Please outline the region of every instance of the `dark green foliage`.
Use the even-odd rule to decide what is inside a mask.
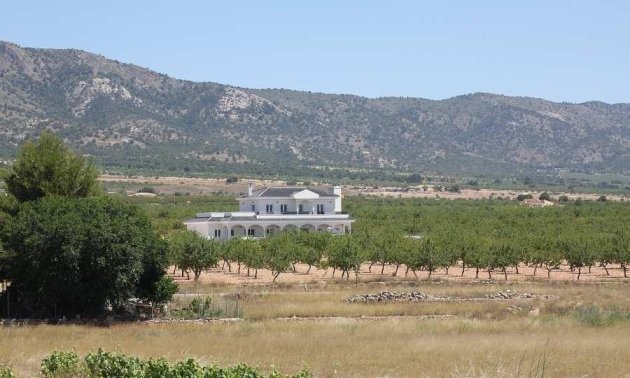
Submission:
[[[153,283],[153,285],[147,293],[139,293],[139,296],[146,298],[151,301],[154,305],[158,305],[163,304],[170,301],[179,289],[178,283],[177,285],[171,277],[162,276],[158,281]]]
[[[134,207],[111,198],[102,197],[74,199],[57,197],[46,197],[39,200],[22,204],[19,212],[14,218],[9,218],[2,228],[2,235],[5,245],[5,262],[8,276],[12,282],[11,289],[17,293],[22,309],[22,316],[55,316],[80,314],[94,316],[102,313],[107,303],[117,306],[141,292],[147,296],[151,296],[151,284],[160,280],[166,267],[166,261],[159,257],[165,254],[164,243],[159,240],[148,220]]]
[[[548,192],[542,192],[539,196],[539,198],[537,199],[542,200],[551,201],[551,197]]]
[[[22,146],[14,163],[2,176],[8,192],[21,202],[35,200],[42,197],[53,195],[77,198],[97,194],[100,190],[96,180],[98,172],[91,162],[82,156],[75,153],[68,148],[61,139],[50,133],[43,133],[36,143],[27,142]]]
[[[137,191],[140,193],[156,193],[156,189],[150,186],[144,186]]]

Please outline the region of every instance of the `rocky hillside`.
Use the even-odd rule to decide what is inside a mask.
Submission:
[[[566,168],[580,171],[626,173],[630,170],[630,104],[609,104],[594,102],[580,104],[556,103],[534,98],[510,97],[480,93],[436,101],[413,98],[367,98],[349,95],[336,95],[273,89],[253,90],[212,83],[201,83],[179,80],[133,65],[125,64],[83,51],[23,48],[7,42],[0,42],[0,155],[10,157],[20,142],[48,128],[56,131],[78,148],[95,156],[99,163],[113,169],[144,169],[180,172],[243,172],[260,174],[315,172],[323,176],[344,168],[343,172],[377,172],[381,171],[436,172],[447,174],[489,174],[504,175],[536,169]]]

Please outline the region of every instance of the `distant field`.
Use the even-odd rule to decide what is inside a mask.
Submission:
[[[132,325],[117,325],[110,328],[70,326],[0,327],[0,363],[11,366],[21,376],[36,376],[42,358],[52,350],[62,348],[84,353],[101,347],[143,357],[164,356],[174,361],[189,356],[204,362],[226,364],[244,362],[268,369],[272,365],[286,372],[296,372],[307,364],[317,376],[390,376],[411,377],[426,376],[493,377],[539,376],[556,377],[579,376],[626,376],[630,351],[626,346],[630,331],[630,288],[627,283],[525,282],[438,282],[375,282],[356,285],[342,282],[317,283],[305,286],[300,284],[260,285],[185,285],[184,292],[217,297],[240,292],[243,320],[235,323]],[[555,299],[513,300],[472,303],[406,303],[350,304],[345,302],[349,296],[386,290],[399,292],[418,291],[431,294],[461,297],[477,297],[509,289],[518,292],[545,293]]]
[[[247,192],[247,179],[242,179],[235,183],[227,184],[225,179],[209,178],[158,177],[103,175],[100,179],[108,191],[134,193],[144,187],[149,186],[155,189],[158,193],[168,195],[176,193],[194,195],[226,194],[237,195]],[[452,192],[435,190],[433,185],[428,185],[426,191],[421,190],[423,185],[417,185],[418,188],[408,191],[401,191],[402,184],[398,187],[383,186],[379,187],[350,185],[344,185],[344,194],[350,196],[362,195],[409,198],[433,198],[456,199],[489,199],[493,198],[514,199],[520,191],[531,191],[536,197],[542,192],[535,189],[489,189],[485,188],[467,189],[462,188],[459,192]],[[595,200],[606,190],[596,191],[574,193],[559,191],[550,193],[557,199],[560,195],[567,195],[569,199],[581,198],[587,200]],[[265,180],[253,180],[256,187],[271,186],[282,186],[287,185],[285,181]],[[605,193],[610,200],[619,200],[627,198],[630,193],[622,194],[613,194]],[[313,186],[319,186],[315,182]]]

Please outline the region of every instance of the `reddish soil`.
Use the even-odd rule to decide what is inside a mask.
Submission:
[[[221,263],[218,268],[212,269],[201,275],[198,283],[214,285],[257,285],[270,284],[273,279],[271,272],[265,269],[258,270],[258,278],[254,280],[254,271],[250,269],[250,277],[247,276],[247,269],[242,265],[240,274],[238,274],[236,264],[232,264],[232,272],[228,272],[227,264],[221,271]],[[279,283],[303,284],[332,282],[341,280],[341,274],[338,270],[332,278],[333,269],[323,270],[314,268],[307,274],[308,266],[301,264],[297,264],[297,273],[289,272],[280,274],[275,282]],[[547,270],[543,268],[538,268],[535,277],[533,268],[521,265],[517,275],[514,268],[507,269],[507,282],[514,281],[541,280],[568,281],[577,281],[577,271],[571,272],[568,266],[563,266],[558,270],[551,271],[551,278],[547,278]],[[368,272],[369,264],[363,264],[358,278],[358,282],[380,281],[415,280],[416,278],[411,271],[405,276],[406,267],[400,266],[397,276],[393,276],[396,266],[385,265],[384,274],[381,275],[381,267],[376,265],[372,266],[372,273]],[[579,281],[598,282],[630,280],[623,277],[623,272],[617,264],[608,268],[609,276],[602,267],[592,267],[590,274],[588,268],[583,268]],[[475,269],[466,269],[463,276],[461,276],[461,266],[449,268],[448,276],[443,269],[432,274],[432,279],[439,280],[448,280],[466,282],[483,281],[488,280],[488,271],[479,271],[479,279],[475,279]],[[172,277],[178,282],[184,284],[194,284],[192,277],[189,281],[178,272]],[[505,280],[505,276],[502,271],[492,271],[492,280],[500,282]],[[419,280],[425,280],[429,277],[427,271],[418,271],[417,275]],[[355,276],[351,272],[350,281],[355,280]],[[171,268],[168,273],[173,273]]]

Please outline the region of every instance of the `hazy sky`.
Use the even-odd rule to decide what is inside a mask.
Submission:
[[[321,92],[358,94],[372,97],[387,96],[408,96],[438,99],[474,92],[491,92],[500,94],[539,97],[557,101],[581,102],[591,100],[610,102],[630,102],[630,1],[605,0],[595,1],[538,1],[532,0],[470,1],[331,1],[323,0],[301,1],[161,1],[157,0],[57,1],[0,0],[0,39],[31,47],[75,48],[87,50],[121,61],[141,65],[177,78],[199,81],[209,81],[254,88],[286,88]]]

